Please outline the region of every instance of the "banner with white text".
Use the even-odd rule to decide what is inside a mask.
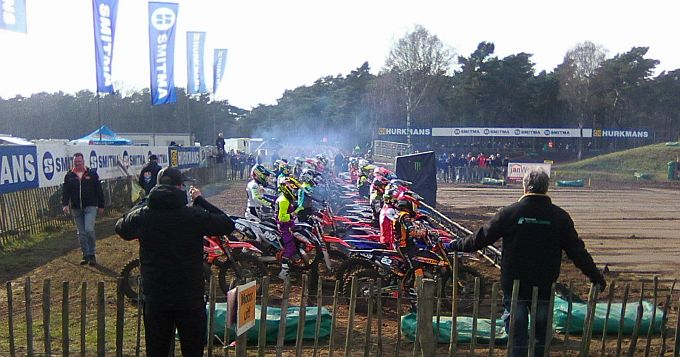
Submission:
[[[169,166],[178,168],[179,169],[186,169],[190,168],[199,167],[201,163],[201,153],[199,147],[186,147],[172,146],[168,148]]]
[[[204,74],[204,53],[206,33],[204,32],[187,32],[186,41],[187,39],[187,86],[189,95],[202,93],[206,93],[207,91]]]
[[[174,82],[174,54],[175,34],[178,10],[178,3],[149,2],[149,48],[150,52],[151,94],[151,99],[152,105],[158,105],[172,103],[176,103],[176,94]]]
[[[0,0],[0,29],[2,29],[22,33],[27,33],[26,8],[25,0]]]
[[[213,74],[213,94],[216,93],[222,80],[224,73],[226,64],[227,54],[227,49],[214,49]]]
[[[432,128],[432,136],[437,137],[533,137],[556,138],[566,138],[593,137],[592,129],[588,128],[578,129],[580,128],[509,128],[487,127],[441,127],[439,128]]]
[[[38,181],[36,155],[36,146],[22,146],[8,145],[6,146],[0,146],[0,194],[38,187]]]
[[[114,93],[112,74],[112,66],[114,43],[116,21],[118,4],[118,0],[93,0],[93,14],[94,36],[96,66],[97,88],[97,93]]]
[[[507,177],[508,181],[512,181],[517,182],[521,181],[526,173],[534,169],[543,169],[549,177],[550,176],[551,170],[551,164],[543,163],[524,163],[510,162],[508,164]]]

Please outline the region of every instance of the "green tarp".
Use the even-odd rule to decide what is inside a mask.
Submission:
[[[584,187],[584,181],[581,179],[577,180],[561,180],[557,181],[556,185],[559,187]]]
[[[457,316],[457,342],[462,343],[469,343],[472,339],[472,318],[464,316]],[[449,343],[451,332],[452,320],[450,316],[442,316],[440,319],[439,332],[437,335],[437,328],[436,317],[433,318],[433,329],[436,337],[439,343]],[[404,337],[410,340],[414,340],[417,323],[417,315],[412,313],[401,317],[401,327]],[[477,319],[476,343],[489,343],[491,335],[491,320],[487,319]],[[507,339],[507,335],[504,328],[504,323],[501,319],[497,319],[495,329],[495,342],[504,344]]]
[[[266,341],[270,344],[275,344],[278,337],[279,322],[281,317],[281,308],[267,307],[266,332]],[[284,341],[295,341],[296,337],[300,307],[288,307],[286,317],[286,328]],[[315,336],[317,313],[317,307],[307,307],[306,312],[303,338],[309,340],[314,340]],[[215,309],[215,335],[220,337],[224,336],[225,319],[226,313],[226,303],[217,303]],[[321,323],[320,327],[319,338],[324,338],[329,336],[330,332],[332,316],[328,310],[322,307],[321,310]],[[247,332],[248,340],[248,344],[257,344],[260,322],[260,305],[256,305],[256,319],[255,326]],[[232,341],[235,335],[234,330],[235,325],[228,328]]]
[[[486,177],[488,178],[482,178],[481,183],[481,184],[488,185],[494,185],[501,186],[505,185],[505,181],[502,179],[496,179],[490,178]]]
[[[587,303],[572,303],[572,317],[569,329],[569,333],[578,333],[582,332],[587,311]],[[565,332],[566,328],[568,305],[568,301],[556,297],[554,307],[554,317],[553,324],[556,331]],[[623,334],[631,334],[634,329],[637,314],[638,302],[626,303],[624,319]],[[622,304],[620,303],[612,303],[609,317],[607,320],[607,333],[618,333]],[[596,303],[593,333],[600,333],[603,331],[607,307],[607,303]],[[639,333],[647,333],[652,319],[652,312],[655,308],[651,302],[647,301],[642,301],[643,311]],[[653,333],[661,332],[663,310],[657,308],[653,326]]]

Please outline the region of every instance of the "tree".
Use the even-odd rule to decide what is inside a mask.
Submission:
[[[436,35],[432,35],[422,26],[416,25],[414,30],[397,41],[391,49],[386,60],[384,71],[392,74],[396,79],[395,83],[401,93],[406,114],[407,144],[411,146],[411,137],[410,132],[412,116],[427,94],[433,92],[431,86],[436,83],[438,78],[447,74],[454,60],[454,53],[452,49],[448,49]]]
[[[578,44],[566,53],[563,63],[557,69],[560,80],[560,88],[559,97],[569,103],[571,109],[576,115],[579,128],[583,128],[585,121],[591,114],[591,85],[594,76],[597,70],[606,57],[606,51],[601,45],[597,45],[589,41]],[[581,159],[582,149],[582,142],[579,137],[578,150],[578,159]]]

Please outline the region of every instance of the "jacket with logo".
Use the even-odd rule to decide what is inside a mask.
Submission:
[[[71,170],[65,175],[62,193],[62,206],[69,206],[74,209],[81,209],[85,207],[94,206],[104,209],[105,201],[103,191],[97,171],[86,167],[84,173],[80,179],[77,174]]]

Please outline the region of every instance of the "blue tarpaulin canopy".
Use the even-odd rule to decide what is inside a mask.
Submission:
[[[107,126],[103,125],[98,129],[91,133],[81,138],[71,141],[72,144],[102,145],[133,145],[131,140],[120,137]]]

